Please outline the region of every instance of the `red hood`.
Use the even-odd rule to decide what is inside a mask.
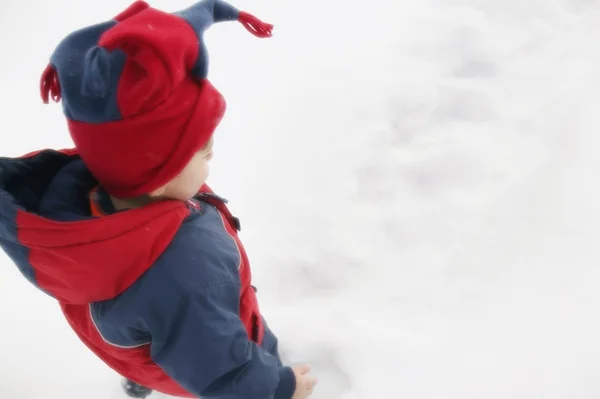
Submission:
[[[62,302],[74,304],[82,304],[110,299],[122,293],[149,268],[167,247],[183,221],[189,214],[187,207],[179,201],[167,201],[101,218],[92,218],[89,214],[89,192],[96,182],[74,152],[60,152],[47,150],[20,158],[0,158],[0,245],[30,282]]]

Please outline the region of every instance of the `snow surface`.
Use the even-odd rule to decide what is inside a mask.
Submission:
[[[317,399],[591,399],[600,397],[600,281],[599,212],[600,87],[600,4],[593,0],[434,0],[326,1],[244,0],[234,4],[276,25],[275,38],[259,41],[235,23],[212,27],[207,36],[211,59],[210,78],[229,100],[228,114],[219,129],[210,182],[242,220],[242,237],[249,251],[263,309],[272,328],[280,335],[286,358],[292,362],[311,361],[321,382],[313,397]],[[118,394],[118,377],[85,349],[66,325],[55,302],[33,288],[3,254],[0,270],[0,399],[106,399]],[[2,66],[0,108],[4,110],[3,155],[18,155],[42,147],[71,146],[59,105],[42,106],[38,93],[38,79],[56,43],[71,30],[112,17],[129,4],[125,1],[7,1],[0,4]],[[155,0],[152,5],[172,12],[189,6],[188,0]]]

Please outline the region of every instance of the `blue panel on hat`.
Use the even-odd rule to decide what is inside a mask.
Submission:
[[[186,9],[173,14],[185,18],[199,35],[203,33],[211,24],[228,21],[234,21],[238,19],[239,15],[239,11],[231,5],[221,0],[203,0]]]
[[[88,51],[96,46],[102,34],[118,23],[113,20],[76,31],[65,38],[58,46],[51,58],[51,63],[58,73],[61,89],[63,110],[68,119],[89,123],[104,123],[122,119],[118,106],[117,97],[118,84],[126,59],[126,54],[120,50],[112,51],[107,73],[108,80],[106,95],[99,97],[84,95],[82,88],[84,73],[84,62]]]
[[[190,73],[199,79],[203,79],[207,77],[208,71],[208,53],[203,38],[203,33],[214,23],[237,20],[239,16],[239,12],[236,8],[225,2],[220,0],[204,0],[184,10],[174,13],[176,15],[186,20],[194,30],[198,38],[200,48],[198,56],[193,68]]]

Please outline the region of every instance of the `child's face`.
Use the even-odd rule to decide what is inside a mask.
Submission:
[[[209,163],[213,156],[213,139],[211,139],[204,148],[194,154],[190,161],[177,177],[176,177],[164,187],[164,191],[159,197],[168,198],[184,201],[191,199],[205,182],[208,177],[209,171]]]

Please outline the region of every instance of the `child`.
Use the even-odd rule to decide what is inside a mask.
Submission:
[[[87,347],[127,380],[128,393],[142,397],[153,389],[173,396],[257,399],[302,399],[310,396],[317,380],[308,376],[309,366],[287,367],[280,362],[276,338],[261,315],[251,277],[249,260],[238,237],[239,221],[229,213],[224,200],[213,193],[205,183],[212,154],[213,133],[225,112],[225,100],[207,79],[207,55],[201,35],[214,22],[237,20],[258,37],[270,37],[272,26],[219,0],[206,0],[174,15],[161,12],[138,0],[113,20],[74,32],[59,43],[41,80],[41,95],[47,104],[49,97],[61,102],[76,149],[62,151],[44,150],[14,159],[0,158],[0,244],[28,280],[58,301],[68,323]]]

